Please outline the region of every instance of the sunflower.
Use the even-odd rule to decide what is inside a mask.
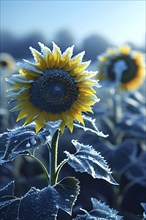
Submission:
[[[52,51],[41,43],[38,43],[41,49],[41,53],[31,47],[30,48],[35,61],[35,63],[32,63],[24,59],[24,64],[19,64],[20,66],[19,74],[12,76],[8,81],[12,86],[11,90],[9,90],[9,95],[12,99],[17,101],[16,106],[11,110],[20,111],[17,120],[18,121],[24,118],[26,118],[24,125],[31,123],[32,121],[36,121],[36,133],[38,133],[40,129],[44,127],[46,122],[50,121],[54,121],[61,120],[60,129],[63,134],[66,125],[72,133],[73,129],[74,120],[78,121],[84,125],[84,121],[82,116],[82,112],[92,112],[91,106],[98,100],[95,93],[96,93],[93,87],[97,82],[93,79],[98,72],[89,71],[85,70],[90,63],[90,61],[82,62],[82,59],[84,55],[84,52],[80,53],[72,58],[73,48],[74,46],[67,48],[64,53],[61,53],[60,49],[54,42]]]
[[[145,71],[144,63],[144,59],[143,55],[139,52],[135,51],[131,51],[131,48],[127,45],[121,47],[113,49],[108,49],[103,55],[98,57],[98,62],[99,60],[98,67],[99,72],[98,76],[99,79],[108,81],[114,85],[118,86],[121,90],[132,90],[137,88],[143,83]]]
[[[8,104],[7,100],[8,101],[6,97],[7,96],[6,92],[8,88],[8,84],[6,82],[5,78],[7,77],[11,77],[14,72],[16,69],[15,62],[13,58],[10,54],[6,53],[0,53],[0,108],[4,108],[4,109],[6,108],[7,110]]]
[[[0,71],[5,70],[3,69],[7,69],[7,71],[10,70],[14,71],[15,67],[15,62],[13,58],[10,54],[6,53],[0,53]]]

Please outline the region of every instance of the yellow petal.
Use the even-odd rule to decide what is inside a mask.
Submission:
[[[71,58],[73,52],[74,44],[73,46],[66,49],[66,50],[62,55],[58,65],[58,68],[62,68],[68,63]]]
[[[91,97],[87,97],[83,96],[85,97],[82,96],[78,98],[78,101],[83,104],[89,106],[93,105],[96,101],[92,98]]]
[[[24,123],[24,125],[26,125],[30,123],[35,120],[36,116],[37,118],[40,113],[40,110],[34,107],[31,112],[31,114],[28,114],[26,119]]]
[[[94,81],[92,80],[85,80],[77,83],[77,87],[86,87],[84,88],[94,86],[96,83],[95,79]]]
[[[41,129],[42,128],[44,127],[44,122],[40,121],[42,120],[37,120],[36,125],[36,133],[38,133]]]
[[[28,116],[29,115],[33,115],[34,113],[37,114],[41,111],[40,110],[32,105],[32,103],[28,100],[23,100],[19,101],[19,104],[21,108],[21,110],[18,116],[17,121],[18,121]]]
[[[123,46],[118,48],[118,49],[121,54],[128,55],[130,52],[130,47],[127,45]]]
[[[54,64],[54,57],[50,49],[43,44],[39,42],[39,46],[41,47],[41,50],[43,54],[43,57],[46,57],[44,58],[47,66],[47,68],[52,68]]]
[[[85,111],[93,113],[92,109],[88,106],[84,105],[83,104],[78,102],[77,100],[73,105],[74,108],[78,111],[79,110],[83,112],[87,112]]]
[[[73,69],[77,66],[80,64],[78,63],[81,63],[84,53],[83,51],[82,53],[81,53],[74,57],[70,60],[69,61],[64,67],[65,70],[68,71],[72,70]]]
[[[43,70],[44,70],[48,67],[47,66],[46,62],[44,58],[41,54],[42,53],[40,53],[36,50],[34,48],[30,47],[30,49],[32,53],[32,55],[33,55],[35,60],[37,64],[37,66],[38,66]]]
[[[17,99],[22,100],[29,99],[30,98],[30,94],[28,93],[30,93],[30,89],[26,89],[26,90],[17,95],[17,94],[13,96]]]
[[[109,55],[115,55],[115,53],[116,53],[114,49],[108,49],[107,52]]]
[[[89,66],[90,62],[91,61],[86,61],[88,62],[83,62],[78,65],[73,69],[70,71],[70,74],[73,75],[77,75],[77,74],[82,72]]]
[[[69,112],[73,117],[84,125],[84,122],[81,112],[77,111],[73,106],[69,111]]]
[[[70,119],[67,123],[67,125],[71,133],[73,132],[74,125],[73,120]]]
[[[16,82],[14,86],[15,88],[19,88],[19,89],[23,87],[27,89],[31,88],[32,85],[30,83],[26,84],[28,83],[24,83]]]
[[[19,101],[14,108],[13,106],[12,110],[11,108],[10,111],[12,112],[21,110],[21,104],[20,106]]]
[[[20,120],[26,117],[27,117],[28,113],[23,110],[21,110],[18,116],[16,121],[18,122]]]
[[[48,51],[46,55],[46,58],[47,68],[52,68],[54,65],[54,58],[51,52]]]
[[[47,115],[49,121],[56,121],[61,119],[61,114],[53,114],[48,112]]]
[[[98,73],[94,71],[95,72],[90,71],[86,71],[86,72],[81,73],[83,74],[77,74],[79,75],[75,76],[75,81],[77,82],[78,81],[79,82],[80,81],[94,77],[96,77],[94,76]]]
[[[31,115],[27,115],[27,117],[24,123],[25,126],[29,124],[35,120],[35,116],[37,117],[37,115]]]
[[[106,62],[107,61],[107,57],[103,56],[99,56],[98,59],[100,62]]]
[[[34,79],[41,76],[40,75],[40,74],[31,70],[30,70],[26,68],[23,68],[19,70],[19,73],[25,75],[25,77],[29,77],[29,76],[33,78],[31,79]]]
[[[79,90],[79,94],[81,94],[82,96],[82,94],[86,96],[92,96],[96,98],[96,91],[91,87],[86,88],[82,87],[80,87]]]
[[[133,55],[135,63],[140,66],[143,66],[144,64],[144,58],[143,54],[142,54],[138,52],[134,52],[134,57]]]
[[[61,58],[61,52],[59,47],[53,42],[53,54],[52,52],[54,63],[54,67],[58,67],[59,62]]]
[[[65,112],[63,113],[62,114],[62,118],[64,122],[72,133],[73,130],[73,125],[74,127],[73,122],[74,118],[70,115]]]
[[[62,121],[60,125],[60,129],[62,134],[64,133],[65,125],[66,125],[64,121]]]
[[[36,119],[36,133],[38,133],[41,129],[42,128],[44,127],[45,121],[45,117],[46,113],[45,112],[41,112]]]

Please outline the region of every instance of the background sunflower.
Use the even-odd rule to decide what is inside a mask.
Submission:
[[[98,62],[99,77],[101,80],[105,80],[110,82],[112,86],[118,86],[120,89],[125,90],[132,90],[138,88],[143,83],[145,74],[144,59],[143,54],[137,51],[132,51],[128,45],[112,49],[108,49],[103,55],[98,57],[99,64]]]

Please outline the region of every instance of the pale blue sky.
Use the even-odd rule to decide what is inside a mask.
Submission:
[[[76,43],[80,43],[84,39],[89,36],[93,34],[99,34],[105,37],[110,40],[114,44],[122,44],[126,42],[132,42],[137,45],[140,46],[144,45],[145,35],[146,30],[145,29],[146,10],[145,8],[146,0],[117,0],[75,1],[46,1],[34,1],[36,0],[30,1],[26,0],[22,1],[6,0],[1,0],[1,29],[8,30],[15,34],[17,36],[23,37],[32,32],[37,31],[42,33],[47,40],[53,41],[53,38],[57,32],[63,29],[67,29],[74,35]]]

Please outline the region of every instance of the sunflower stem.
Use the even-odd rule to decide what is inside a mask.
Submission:
[[[57,180],[60,172],[60,171],[65,164],[67,163],[68,159],[64,159],[58,166],[56,172],[56,176]]]
[[[110,91],[113,98],[112,101],[113,99],[113,118],[112,116],[114,126],[118,126],[116,125],[121,121],[122,115],[122,108],[121,97],[121,93],[115,89],[113,89]],[[118,129],[116,129],[115,132],[115,144],[120,144],[123,138],[123,134],[121,131],[120,133]]]
[[[114,89],[112,90],[113,100],[113,121],[115,125],[120,121],[122,115],[121,104],[121,96],[118,92],[118,91]]]
[[[52,140],[50,152],[50,161],[49,159],[50,163],[50,184],[51,186],[55,185],[58,179],[58,175],[56,175],[57,168],[57,164],[58,150],[58,143],[60,132],[60,131],[58,128],[57,130],[54,134]]]

